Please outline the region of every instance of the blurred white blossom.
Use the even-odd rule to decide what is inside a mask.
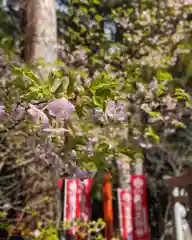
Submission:
[[[35,235],[33,236],[37,238],[38,236],[39,238],[41,234],[39,230],[36,230],[32,233]]]
[[[0,103],[0,120],[4,120],[6,117],[6,113],[4,104]]]
[[[107,117],[108,117],[113,120],[118,121],[125,121],[127,119],[126,108],[126,103],[123,101],[116,101],[118,102],[112,101],[108,101],[106,105],[106,113]]]

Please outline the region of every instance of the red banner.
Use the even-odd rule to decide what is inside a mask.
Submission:
[[[88,222],[91,218],[91,188],[92,182],[93,180],[89,178],[90,179],[87,179],[82,182],[81,181],[82,186],[81,199],[81,220],[84,222]]]
[[[133,240],[133,227],[132,208],[132,193],[130,188],[130,190],[126,189],[120,189],[119,187],[118,192],[118,197],[119,209],[119,213],[120,231],[122,240]]]
[[[65,180],[64,203],[64,223],[70,223],[71,227],[67,232],[67,233],[75,235],[76,229],[75,224],[75,220],[80,220],[84,222],[88,222],[90,220],[91,216],[91,197],[90,195],[91,191],[92,179],[87,179],[83,181],[80,181],[80,179],[67,179]]]
[[[81,190],[80,187],[80,180],[78,179],[66,179],[65,182],[65,188],[64,195],[65,193],[64,200],[64,223],[70,223],[71,227],[70,231],[66,231],[70,234],[75,234],[75,220],[79,219],[80,215],[80,194],[79,190]]]
[[[134,240],[148,240],[150,239],[149,228],[148,220],[147,203],[147,194],[146,179],[144,175],[134,175],[132,176],[131,177],[132,194],[133,198],[132,197],[133,204],[133,215],[134,235]]]

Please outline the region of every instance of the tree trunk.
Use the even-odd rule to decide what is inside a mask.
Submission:
[[[40,73],[46,79],[48,74],[52,69],[53,65],[57,59],[57,30],[56,7],[56,0],[22,0],[22,6],[25,12],[25,35],[24,58],[25,62],[29,65],[33,65],[34,63],[38,63],[38,60],[43,60],[44,65]],[[26,176],[23,176],[25,184],[25,188],[28,193],[26,199],[29,206],[35,206],[35,209],[38,209],[40,213],[40,216],[46,217],[51,220],[56,220],[56,204],[58,204],[58,197],[56,196],[57,188],[57,184],[58,172],[50,167],[45,169],[40,162],[37,164],[33,164],[29,166],[26,170]],[[43,201],[47,196],[50,201]],[[34,173],[35,170],[37,174]]]
[[[25,40],[24,60],[28,63],[33,63],[39,59],[43,59],[47,63],[54,63],[57,59],[57,33],[56,10],[56,0],[24,0],[24,7],[26,14]]]

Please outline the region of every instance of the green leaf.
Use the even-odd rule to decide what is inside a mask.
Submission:
[[[41,83],[40,78],[31,71],[22,71],[23,75],[33,82],[35,84],[40,84]]]
[[[104,72],[102,73],[93,80],[90,86],[90,90],[93,92],[94,92],[98,89],[103,88],[110,88],[110,89],[115,87],[119,84],[118,83],[117,81],[111,81],[111,80],[107,73]]]
[[[6,217],[6,213],[2,211],[0,211],[0,218],[2,218]]]
[[[107,73],[103,73],[98,76],[97,76],[95,80],[93,80],[90,86],[90,91],[92,92],[93,96],[93,101],[95,105],[99,107],[103,110],[105,110],[105,103],[107,99],[112,98],[113,98],[113,96],[117,94],[117,91],[116,91],[118,83],[117,81],[111,81]]]
[[[86,113],[85,109],[81,106],[80,105],[76,105],[76,112],[79,117],[83,117]]]
[[[160,96],[164,94],[166,89],[166,87],[164,85],[160,84],[159,85],[157,89],[157,93],[159,97]]]
[[[151,111],[153,112],[149,112],[150,117],[155,118],[159,117],[160,116],[161,116],[160,112],[155,112]]]
[[[95,18],[98,22],[102,21],[103,17],[101,15],[97,14],[96,14]]]
[[[92,0],[91,2],[96,5],[101,5],[101,0]]]
[[[92,13],[95,13],[96,11],[96,9],[92,7],[88,10]]]
[[[157,74],[157,79],[160,81],[169,81],[173,80],[172,75],[170,73],[162,71],[159,71]]]
[[[184,89],[178,88],[176,88],[175,91],[176,99],[181,100],[183,100],[190,101],[190,95],[186,93]]]
[[[48,81],[51,86],[51,88],[54,84],[57,77],[56,73],[54,72],[50,72],[48,77]]]
[[[180,128],[185,129],[186,127],[184,123],[177,121],[179,122],[175,122],[174,124],[176,128]]]
[[[106,100],[114,98],[113,97],[113,93],[114,93],[113,89],[108,86],[107,88],[105,84],[105,87],[98,88],[94,93],[93,91],[93,101],[95,105],[100,107],[103,110],[105,110],[105,106]]]
[[[156,144],[160,141],[160,138],[155,132],[152,128],[153,127],[148,127],[145,132],[145,136],[147,136],[153,138]]]
[[[79,75],[83,78],[88,78],[88,74],[85,72],[78,72]]]
[[[69,80],[67,88],[67,93],[69,97],[73,92],[74,94],[75,82],[76,79],[75,78],[75,73],[71,71],[69,71]]]
[[[27,83],[23,78],[24,77],[17,77],[14,81],[13,83],[18,89],[25,90],[28,84]]]
[[[58,86],[54,92],[54,95],[57,97],[61,97],[61,95],[64,95],[64,81],[62,81]]]
[[[81,33],[85,33],[87,31],[86,27],[82,24],[80,26],[80,31]]]
[[[103,98],[99,96],[93,95],[93,103],[104,111],[105,109],[105,102]]]
[[[81,7],[80,5],[79,10],[85,14],[89,13],[88,12],[88,9],[86,7],[82,6]]]

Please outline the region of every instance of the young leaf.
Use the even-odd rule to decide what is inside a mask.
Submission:
[[[62,81],[58,86],[54,92],[55,97],[58,97],[56,98],[61,97],[61,95],[64,95],[64,81]]]
[[[22,71],[23,75],[24,76],[28,78],[30,80],[35,84],[40,84],[41,80],[40,82],[40,78],[31,71]]]
[[[185,92],[186,91],[180,88],[176,88],[175,92],[176,98],[176,99],[181,100],[182,100],[190,101],[191,97],[190,99],[190,95]]]
[[[54,72],[50,72],[48,77],[48,81],[51,87],[53,86],[57,77],[57,76]]]
[[[186,128],[185,124],[181,122],[177,121],[174,123],[174,124],[176,128],[182,128],[182,129]]]
[[[159,71],[157,74],[157,79],[160,81],[169,81],[173,80],[172,75],[170,73],[162,71]]]
[[[69,71],[69,82],[67,88],[67,93],[69,97],[73,92],[74,94],[75,80],[75,74],[71,71]]]
[[[159,136],[158,136],[152,128],[153,127],[149,127],[146,129],[145,136],[153,138],[153,140],[155,141],[156,145],[160,140]]]

